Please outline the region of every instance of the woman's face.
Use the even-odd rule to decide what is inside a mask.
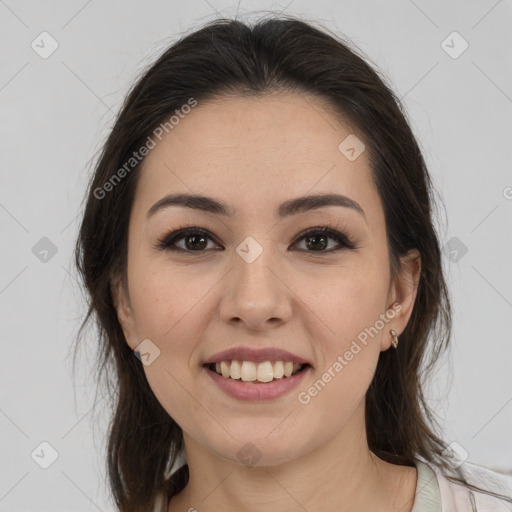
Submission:
[[[364,435],[364,397],[374,375],[380,352],[391,347],[390,328],[401,334],[412,311],[419,265],[404,265],[403,281],[391,281],[383,207],[371,178],[367,153],[348,125],[341,124],[316,97],[283,93],[261,98],[232,97],[200,103],[151,150],[143,163],[130,218],[127,273],[128,297],[118,288],[117,312],[130,347],[141,350],[146,377],[158,400],[184,431],[186,441],[235,462],[274,465],[302,456],[321,446],[360,441]],[[205,365],[213,360],[226,360],[225,367],[237,377],[237,367],[248,380],[256,375],[271,382],[257,382],[216,375],[214,366]],[[172,193],[208,197],[209,201],[192,201],[187,204],[157,203]],[[298,375],[278,378],[283,371],[294,359],[309,363]],[[172,241],[167,235],[185,226],[207,231],[182,234]],[[313,230],[307,236],[297,236],[306,229],[326,227],[342,238]],[[335,194],[348,198],[333,204],[332,197],[323,206],[318,197]],[[264,353],[262,349],[282,349],[292,355]],[[230,349],[251,349],[247,352],[215,356]],[[225,213],[211,203],[222,203]]]

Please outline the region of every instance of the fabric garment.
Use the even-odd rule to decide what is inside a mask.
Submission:
[[[427,471],[422,471],[425,484],[425,496],[418,501],[418,511],[414,507],[412,512],[463,512],[512,512],[512,476],[500,473],[479,465],[468,462],[464,462],[459,468],[460,472],[467,482],[481,489],[505,496],[509,501],[478,491],[469,489],[466,485],[454,483],[442,474],[440,470],[418,460],[416,466],[425,470],[422,466],[427,466]],[[435,491],[429,470],[435,473],[441,500],[441,508],[436,508],[435,497]],[[421,486],[417,486],[417,493],[421,491]]]
[[[466,481],[482,489],[506,496],[510,501],[505,500],[476,491],[470,490],[465,486],[452,482],[441,473],[440,469],[428,463],[417,460],[416,465],[418,476],[414,503],[411,512],[512,512],[512,475],[505,475],[475,464],[464,462],[459,468]],[[168,502],[164,495],[160,493],[152,512],[167,512]]]
[[[437,479],[436,474],[430,467],[430,466],[420,461],[416,461],[416,465],[418,476],[414,505],[411,512],[442,512],[442,508],[440,488]]]

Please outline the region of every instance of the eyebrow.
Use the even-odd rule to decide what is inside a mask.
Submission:
[[[305,196],[285,201],[279,207],[277,211],[277,216],[281,218],[329,206],[338,206],[352,209],[362,215],[366,222],[365,213],[361,206],[354,200],[344,195],[331,193],[329,194],[320,194]],[[148,211],[146,217],[148,218],[154,215],[158,211],[173,206],[180,206],[228,217],[235,216],[235,210],[225,203],[216,199],[210,197],[199,195],[180,193],[167,195],[155,203]]]

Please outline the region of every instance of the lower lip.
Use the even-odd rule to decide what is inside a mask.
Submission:
[[[299,385],[299,384],[311,370],[310,365],[307,368],[291,376],[265,383],[245,382],[239,379],[226,378],[205,367],[202,368],[212,380],[227,394],[237,399],[245,401],[262,401],[275,399],[284,395]]]

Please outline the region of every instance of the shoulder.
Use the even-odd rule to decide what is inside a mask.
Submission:
[[[509,512],[512,508],[512,476],[495,471],[480,465],[464,462],[459,468],[459,475],[454,471],[451,476],[462,476],[468,483],[486,491],[507,497],[510,501],[503,500],[498,497],[471,489],[459,483],[453,482],[442,473],[440,468],[431,466],[437,477],[443,506],[443,510],[466,511],[476,510],[480,512]],[[471,507],[473,503],[476,508]]]

